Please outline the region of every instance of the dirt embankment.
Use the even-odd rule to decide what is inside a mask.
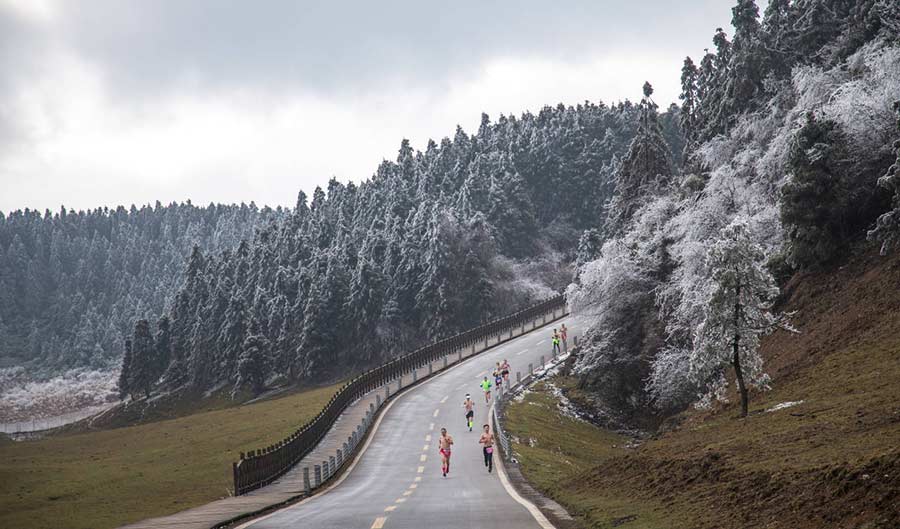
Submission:
[[[782,310],[794,312],[793,321],[801,334],[778,333],[764,340],[763,351],[772,380],[772,391],[751,394],[751,416],[740,420],[735,399],[710,411],[687,411],[672,421],[671,429],[633,449],[621,449],[565,483],[560,490],[571,498],[617,497],[636,505],[636,512],[653,512],[666,521],[666,527],[717,528],[773,527],[796,528],[900,528],[900,254],[882,257],[873,252],[855,259],[838,269],[795,276],[787,285]],[[650,527],[647,517],[636,516],[621,527]]]

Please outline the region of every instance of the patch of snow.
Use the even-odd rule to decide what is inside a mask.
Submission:
[[[118,372],[81,369],[70,370],[61,375],[42,381],[33,380],[20,368],[0,370],[0,424],[5,426],[14,423],[35,423],[41,421],[58,426],[71,414],[79,415],[80,410],[104,407],[118,400],[117,384],[118,380]],[[85,412],[89,414],[78,416],[78,420],[93,413]]]
[[[802,400],[798,401],[789,401],[780,403],[770,408],[765,410],[765,412],[772,412],[796,406],[803,403],[805,401]]]

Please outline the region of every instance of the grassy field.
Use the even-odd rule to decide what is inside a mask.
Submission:
[[[740,420],[735,400],[708,411],[690,410],[671,420],[666,430],[635,448],[624,448],[623,439],[559,415],[552,393],[537,391],[509,409],[509,429],[523,441],[517,447],[526,477],[576,515],[584,527],[661,528],[836,528],[886,529],[900,527],[900,274],[900,256],[886,259],[870,255],[831,272],[797,277],[788,285],[785,310],[797,311],[793,321],[802,334],[776,334],[764,341],[763,350],[773,382],[771,391],[751,394],[751,416]],[[555,379],[555,386],[574,387],[571,379]],[[792,407],[772,410],[775,405],[800,401]],[[576,391],[568,396],[577,401]]]
[[[238,459],[238,452],[271,443],[283,437],[320,411],[338,386],[330,386],[244,406],[208,411],[174,419],[94,432],[62,435],[38,441],[0,444],[0,528],[21,529],[105,529],[146,518],[172,513],[227,496],[231,485],[231,461]]]
[[[556,399],[541,383],[521,401],[511,404],[507,411],[508,432],[518,440],[513,447],[525,478],[545,494],[562,504],[583,527],[610,527],[638,514],[638,522],[626,526],[630,529],[671,527],[652,503],[634,504],[629,497],[614,490],[596,490],[587,492],[575,489],[572,485],[586,478],[585,473],[625,452],[628,438],[569,417],[559,412]]]

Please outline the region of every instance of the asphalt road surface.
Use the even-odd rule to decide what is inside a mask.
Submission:
[[[505,357],[511,364],[511,381],[518,370],[525,376],[530,361],[537,369],[542,354],[548,359],[552,357],[551,331],[564,322],[569,329],[569,347],[580,325],[569,316],[480,354],[405,392],[391,402],[360,458],[339,483],[331,489],[294,505],[242,525],[241,529],[284,529],[288,528],[333,529],[507,529],[546,529],[525,506],[514,498],[499,477],[495,459],[494,473],[488,473],[478,441],[482,425],[488,423],[488,407],[478,383]],[[449,476],[442,477],[438,440],[443,426],[454,439]],[[468,391],[476,402],[475,427],[469,433],[462,404]]]

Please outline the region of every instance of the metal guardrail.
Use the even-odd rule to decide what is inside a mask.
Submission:
[[[502,424],[505,408],[508,402],[539,378],[535,372],[533,364],[529,364],[529,371],[523,378],[520,371],[516,373],[516,383],[511,385],[507,383],[506,389],[497,395],[491,406],[491,417],[493,432],[500,445],[501,455],[505,461],[513,461],[509,437]],[[573,346],[570,354],[568,350],[558,356],[554,350],[549,362],[549,367],[554,367],[563,361],[562,356],[569,358],[569,354],[576,356],[579,350],[577,336],[573,336]],[[541,355],[541,370],[538,374],[546,373],[548,366],[545,362],[545,358]]]
[[[477,344],[483,342],[486,349],[494,338],[497,342],[511,338],[515,329],[520,327],[523,334],[528,323],[533,328],[537,327],[537,318],[543,317],[543,325],[546,321],[547,314],[560,310],[565,311],[565,299],[563,295],[558,295],[525,309],[440,341],[433,343],[358,375],[339,389],[318,415],[286,438],[272,445],[240,454],[240,460],[232,464],[235,495],[241,495],[269,484],[286,473],[317,446],[347,407],[364,395],[394,381],[419,368],[455,353],[462,359],[462,352],[470,347],[473,354]],[[356,449],[369,427],[377,409],[372,404],[362,422],[337,454],[324,461],[314,478],[317,485],[335,473]],[[309,490],[311,485],[304,469],[305,487]],[[379,407],[382,402],[379,395],[378,399]]]

